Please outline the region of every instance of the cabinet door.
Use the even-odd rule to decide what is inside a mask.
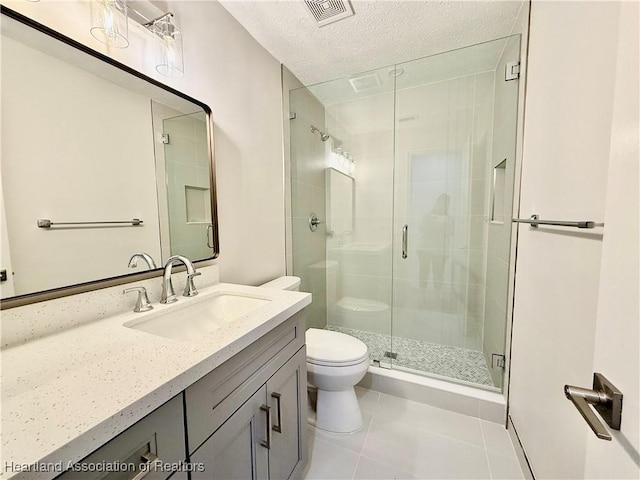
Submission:
[[[267,419],[269,412],[263,408],[266,396],[266,387],[264,386],[256,392],[211,436],[191,455],[191,464],[202,464],[202,471],[195,471],[191,473],[191,480],[208,480],[225,479],[248,480],[267,479],[269,475],[268,468],[268,448],[263,446],[263,442],[267,442]]]
[[[298,477],[306,461],[306,446],[304,440],[306,421],[306,351],[303,347],[267,381],[267,398],[271,407],[272,417],[272,437],[271,448],[269,452],[269,471],[271,480],[280,480]]]

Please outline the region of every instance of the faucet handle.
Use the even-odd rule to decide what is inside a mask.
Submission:
[[[133,291],[138,291],[138,296],[136,304],[134,308],[134,312],[143,312],[148,311],[154,309],[150,301],[145,287],[140,286],[128,288],[123,290],[123,294],[129,293]]]
[[[193,282],[193,277],[201,275],[201,272],[193,272],[195,273],[187,274],[187,275],[185,287],[183,294],[183,296],[188,297],[195,296],[199,293],[195,286]]]

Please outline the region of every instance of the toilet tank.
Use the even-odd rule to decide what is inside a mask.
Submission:
[[[274,289],[283,290],[299,291],[301,281],[299,277],[291,276],[283,276],[275,279],[260,286],[262,287]]]

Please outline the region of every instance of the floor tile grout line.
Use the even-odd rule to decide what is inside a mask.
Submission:
[[[479,419],[475,417],[465,415],[465,416],[478,421],[478,426],[479,426],[483,442],[483,446],[480,446],[475,443],[463,440],[459,438],[436,432],[433,431],[425,427],[418,425],[412,424],[407,421],[400,420],[395,418],[392,422],[396,422],[412,428],[417,428],[439,437],[457,441],[481,449],[486,450],[484,438],[481,424]],[[373,417],[371,422],[373,424]]]
[[[405,421],[394,419],[393,422],[397,423],[410,428],[417,429],[435,436],[440,438],[444,438],[450,440],[456,441],[472,447],[486,451],[486,448],[484,448],[484,437],[483,440],[483,445],[479,446],[478,444],[463,440],[459,438],[453,437],[443,434],[432,431],[427,428],[422,426],[409,423]],[[372,424],[374,419],[373,418],[369,428],[371,428],[371,424]]]
[[[506,457],[513,457],[517,459],[517,455],[515,451],[515,448],[512,441],[506,428],[505,427],[504,431],[507,437],[508,443],[510,448],[510,452],[505,452],[501,450],[490,448],[489,447],[485,439],[485,447],[488,453],[494,453],[494,454]],[[483,436],[484,440],[484,431],[483,422],[486,422],[492,424],[494,423],[484,420],[480,419],[480,423]]]
[[[358,459],[356,463],[354,471],[351,477],[352,480],[356,480],[356,476],[358,469],[362,456],[362,454],[358,454]]]
[[[381,460],[374,458],[363,453],[363,454],[360,455],[359,463],[362,457],[363,457],[368,460],[378,463],[390,468],[390,469],[399,470],[410,475],[415,478],[418,478],[416,473],[414,472],[408,471],[398,467],[397,466]]]
[[[482,424],[481,420],[480,423],[480,428],[483,441],[485,457],[486,459],[489,472],[489,478],[493,480],[493,474],[487,446],[487,442],[485,437],[485,433]]]

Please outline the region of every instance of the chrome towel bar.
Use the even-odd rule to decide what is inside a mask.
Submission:
[[[37,226],[40,228],[49,228],[53,226],[64,225],[62,226],[70,225],[74,226],[97,225],[124,224],[125,225],[137,226],[142,224],[143,220],[135,218],[127,221],[106,221],[84,222],[53,222],[48,219],[37,219]]]
[[[572,227],[583,229],[591,229],[597,227],[604,227],[604,223],[600,223],[592,221],[562,221],[544,220],[540,220],[538,214],[534,214],[528,219],[518,219],[516,218],[512,219],[512,222],[517,223],[526,223],[531,225],[531,227],[536,228],[540,225],[548,225]]]

